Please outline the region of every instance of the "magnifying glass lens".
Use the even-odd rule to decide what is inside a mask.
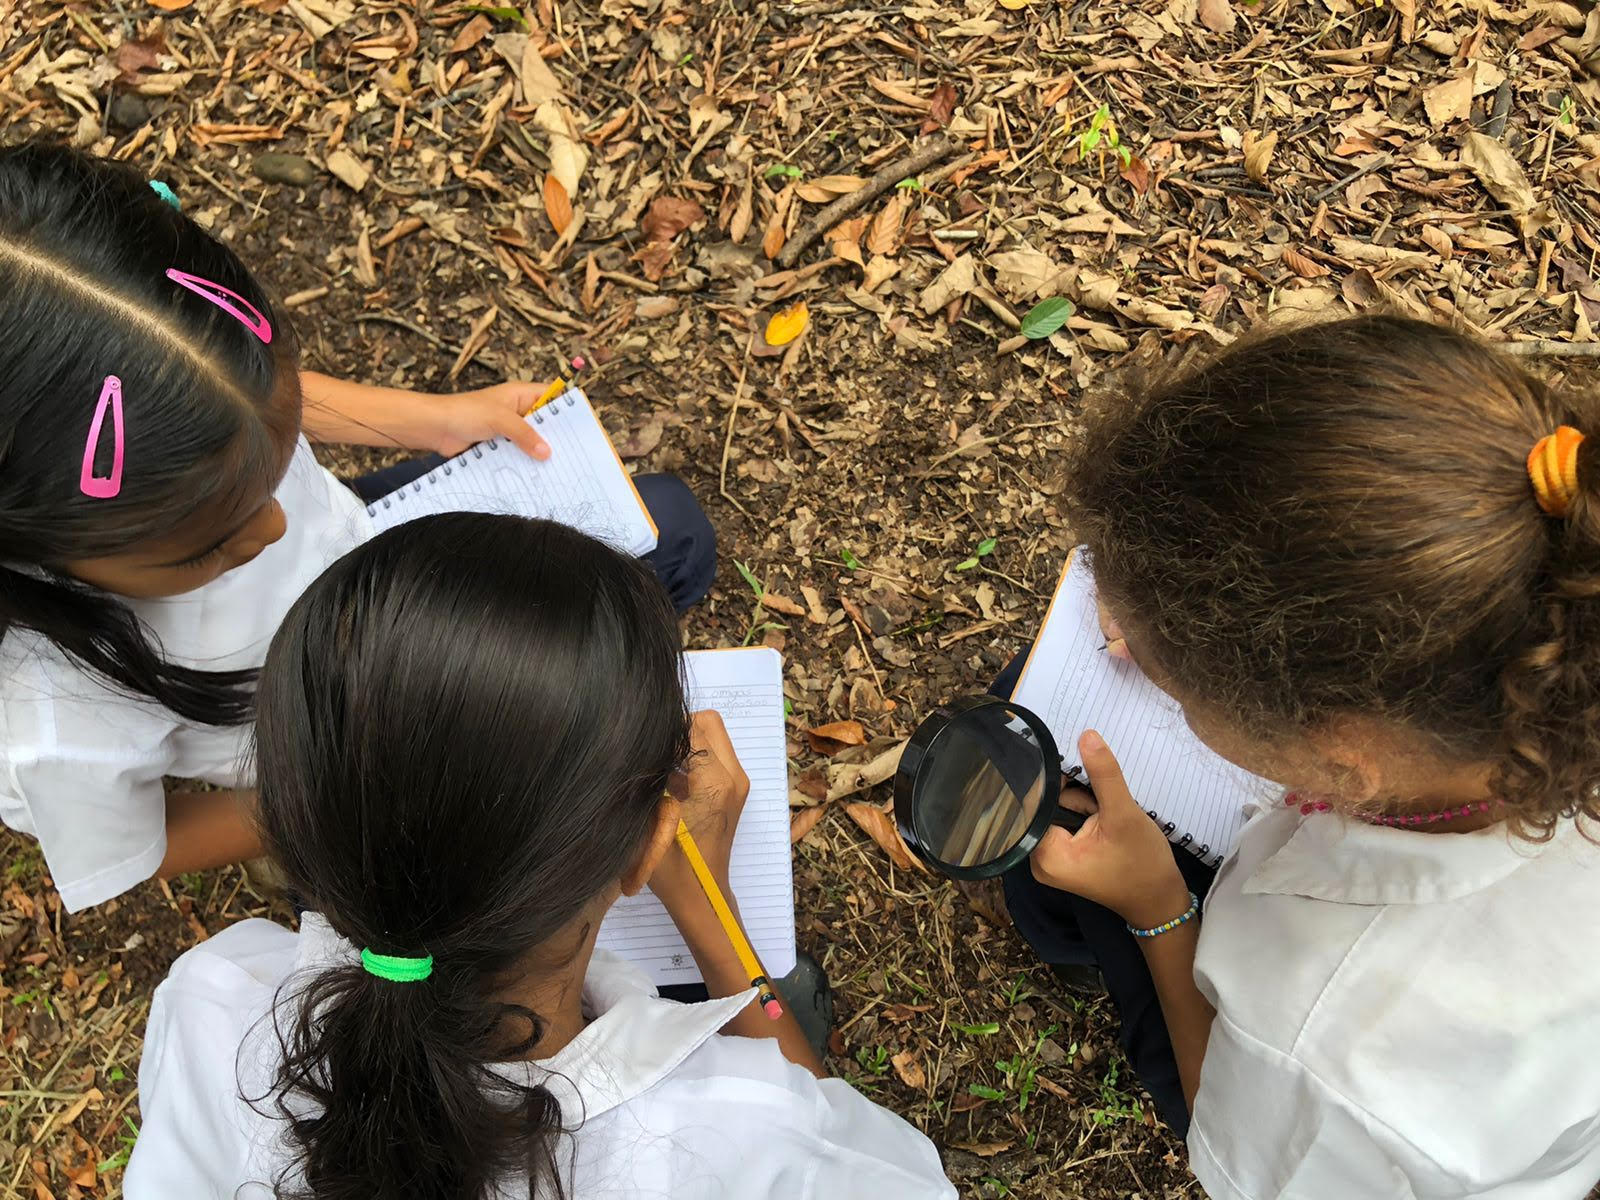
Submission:
[[[1005,704],[993,704],[963,712],[949,723],[921,764],[916,783],[915,807],[917,830],[925,847],[938,861],[955,867],[976,868],[1004,858],[1027,837],[1044,798],[1047,773],[1045,752],[1027,723]]]

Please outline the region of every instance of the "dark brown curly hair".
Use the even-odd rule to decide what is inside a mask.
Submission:
[[[1564,521],[1545,516],[1536,504],[1524,462],[1537,439],[1563,424],[1600,433],[1600,397],[1559,393],[1472,337],[1427,323],[1385,314],[1250,335],[1207,362],[1089,405],[1069,477],[1065,515],[1088,548],[1101,590],[1186,694],[1260,737],[1311,727],[1339,714],[1362,713],[1420,733],[1448,760],[1496,763],[1495,784],[1519,833],[1537,840],[1576,814],[1600,815],[1600,438],[1586,441],[1578,454],[1579,495]]]

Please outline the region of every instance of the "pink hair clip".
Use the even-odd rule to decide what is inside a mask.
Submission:
[[[117,496],[121,489],[124,463],[125,441],[121,380],[115,376],[107,376],[89,429],[82,462],[79,487],[82,493],[92,498],[111,498]],[[111,472],[108,477],[95,477],[94,463],[103,423],[108,406],[112,415],[114,446]]]
[[[238,320],[265,344],[270,344],[273,336],[271,325],[265,316],[246,299],[233,290],[171,267],[165,272],[166,276],[183,287],[209,301]]]

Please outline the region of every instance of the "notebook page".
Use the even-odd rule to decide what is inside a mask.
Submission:
[[[1206,859],[1216,859],[1231,849],[1244,822],[1243,803],[1272,791],[1273,785],[1223,760],[1192,735],[1176,702],[1147,679],[1135,664],[1104,653],[1092,574],[1081,552],[1074,552],[1063,575],[1042,630],[1013,697],[1045,720],[1068,764],[1077,763],[1076,739],[1087,728],[1098,730],[1117,757],[1135,800],[1159,818],[1170,839]]]
[[[787,974],[796,963],[795,920],[789,828],[787,761],[781,657],[774,649],[758,648],[688,652],[685,656],[692,712],[711,707],[720,713],[740,762],[750,780],[750,790],[732,846],[730,883],[750,941],[767,972],[774,978]],[[701,975],[688,949],[661,903],[647,890],[634,897],[622,897],[609,912],[598,934],[597,944],[643,967],[657,985],[700,982]]]
[[[426,515],[456,511],[486,512],[544,518],[568,525],[637,556],[656,547],[656,531],[603,426],[580,390],[572,388],[527,418],[551,446],[551,458],[539,463],[502,438],[477,445],[413,482],[367,507],[377,532]]]

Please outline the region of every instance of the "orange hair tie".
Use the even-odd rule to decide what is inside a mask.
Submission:
[[[1577,453],[1586,436],[1573,427],[1562,425],[1553,433],[1538,440],[1527,458],[1527,469],[1540,509],[1552,517],[1565,518],[1578,491],[1577,472]]]

